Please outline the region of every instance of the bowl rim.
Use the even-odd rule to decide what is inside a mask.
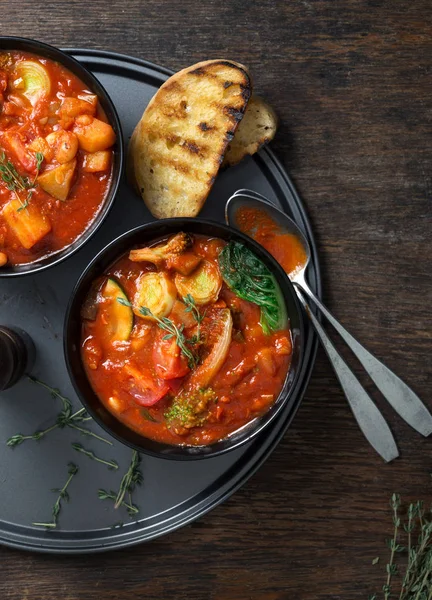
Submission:
[[[173,218],[154,221],[140,225],[119,235],[98,252],[83,271],[75,284],[69,300],[65,315],[63,331],[63,348],[66,367],[75,392],[85,408],[99,426],[121,443],[141,453],[158,458],[183,461],[204,459],[216,457],[236,449],[253,440],[278,417],[296,390],[304,359],[305,343],[305,328],[303,311],[293,285],[275,258],[262,246],[252,238],[233,227],[218,221],[197,218]],[[116,418],[103,404],[98,397],[100,405],[122,428],[154,446],[160,446],[160,450],[150,449],[124,438],[103,421],[87,399],[74,373],[72,362],[72,342],[69,327],[73,311],[77,309],[75,305],[83,284],[90,283],[99,275],[94,272],[89,283],[85,281],[95,267],[111,251],[139,233],[161,225],[187,231],[188,225],[194,223],[206,227],[216,227],[256,250],[264,257],[266,264],[275,275],[287,305],[286,292],[283,288],[288,289],[296,309],[298,320],[298,330],[296,334],[299,346],[299,357],[294,376],[287,387],[292,364],[288,369],[281,391],[267,412],[259,417],[250,421],[224,438],[208,445],[198,446],[174,445],[156,441],[139,434]],[[229,437],[250,427],[252,431],[222,448],[211,450],[213,446],[229,441]],[[132,241],[126,249],[119,250],[109,264],[112,264],[127,252],[127,248],[134,247]],[[173,235],[174,231],[170,230],[163,235],[155,233],[154,237],[155,241],[168,235]],[[79,350],[77,350],[82,371],[91,387],[83,366]],[[275,406],[274,413],[262,423],[258,421],[266,416]],[[164,453],[162,448],[170,448],[170,452]],[[251,424],[256,420],[257,424],[253,428]],[[278,276],[282,277],[282,285]]]
[[[23,263],[10,267],[18,270],[6,270],[0,269],[0,279],[22,277],[44,271],[61,263],[69,258],[78,251],[93,237],[107,217],[114,203],[123,174],[124,168],[124,138],[120,119],[114,103],[103,85],[92,72],[70,54],[54,46],[34,39],[17,36],[0,36],[0,47],[4,50],[19,50],[32,53],[58,62],[80,78],[86,78],[90,83],[83,81],[93,91],[97,91],[98,98],[103,100],[104,109],[108,108],[111,113],[109,120],[115,131],[117,138],[115,146],[115,150],[117,157],[112,170],[111,184],[106,194],[104,201],[94,218],[77,238],[68,245],[39,259],[33,263]],[[14,48],[13,44],[24,46]]]

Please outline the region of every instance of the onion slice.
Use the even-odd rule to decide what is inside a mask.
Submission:
[[[201,388],[206,388],[221,368],[228,354],[231,342],[233,323],[230,309],[226,308],[214,313],[214,326],[221,330],[210,352],[203,362],[192,374],[187,385],[189,389],[200,387]]]

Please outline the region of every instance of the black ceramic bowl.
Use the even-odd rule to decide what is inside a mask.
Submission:
[[[99,425],[120,441],[144,453],[164,458],[185,460],[214,457],[233,449],[251,440],[273,421],[291,399],[291,394],[301,370],[304,350],[304,330],[302,312],[295,292],[291,283],[278,263],[263,247],[247,236],[230,227],[219,223],[197,219],[182,219],[161,220],[138,227],[122,235],[108,245],[94,258],[77,283],[66,313],[64,331],[64,349],[67,367],[73,384],[77,393],[87,410]],[[268,267],[276,275],[286,303],[293,340],[293,351],[291,367],[286,377],[281,393],[271,408],[262,416],[255,419],[227,437],[208,446],[176,446],[154,441],[140,435],[119,421],[105,407],[94,392],[87,378],[80,354],[81,321],[80,310],[94,279],[102,274],[114,262],[133,247],[148,245],[181,231],[212,236],[228,241],[233,240],[241,242],[251,249]]]
[[[59,263],[69,257],[87,242],[106,218],[114,200],[123,170],[123,140],[121,126],[117,112],[108,94],[99,81],[83,66],[76,60],[64,52],[56,48],[38,41],[17,37],[6,37],[0,36],[0,50],[15,50],[28,52],[60,63],[81,79],[86,84],[90,90],[96,94],[109,122],[115,131],[117,140],[113,149],[114,155],[111,185],[103,203],[93,222],[89,226],[73,243],[58,251],[31,263],[14,266],[5,266],[0,269],[0,278],[19,276],[33,273],[44,270]]]

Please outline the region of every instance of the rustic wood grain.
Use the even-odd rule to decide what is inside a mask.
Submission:
[[[1,34],[28,36],[60,46],[101,48],[127,53],[176,69],[206,58],[227,57],[248,64],[253,74],[257,90],[273,104],[282,120],[273,147],[295,180],[307,206],[317,236],[324,274],[326,302],[352,333],[403,377],[432,407],[431,326],[432,283],[431,136],[431,26],[432,8],[429,0],[292,0],[208,1],[74,0],[53,2],[1,0]],[[228,501],[197,522],[160,540],[123,551],[87,557],[58,557],[38,555],[1,548],[0,594],[1,600],[123,600],[132,599],[291,600],[364,599],[384,582],[385,538],[390,535],[391,523],[388,501],[392,491],[401,491],[406,501],[421,498],[431,503],[430,442],[410,431],[399,418],[383,407],[397,437],[402,457],[386,467],[363,440],[322,351],[307,394],[291,429],[275,452],[254,477]],[[377,566],[370,565],[376,555],[383,557]]]

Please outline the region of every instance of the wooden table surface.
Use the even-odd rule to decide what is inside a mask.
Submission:
[[[1,34],[29,36],[55,45],[105,49],[130,54],[176,70],[203,59],[223,56],[247,64],[252,72],[256,90],[267,98],[280,116],[281,125],[272,146],[294,179],[311,217],[321,256],[325,302],[355,336],[401,375],[432,408],[431,261],[431,169],[432,149],[431,26],[432,8],[429,0],[256,0],[206,1],[74,0],[53,2],[1,0]],[[389,499],[393,491],[401,492],[405,501],[432,498],[430,441],[423,439],[391,412],[354,363],[355,370],[385,413],[398,440],[401,458],[386,466],[363,439],[324,353],[320,351],[307,393],[289,432],[261,469],[233,497],[194,524],[148,544],[113,553],[79,557],[44,556],[0,547],[0,596],[2,600],[102,600],[150,599],[273,600],[364,599],[384,583],[386,549],[384,540],[392,533]],[[370,564],[375,555],[382,558],[376,566]]]

